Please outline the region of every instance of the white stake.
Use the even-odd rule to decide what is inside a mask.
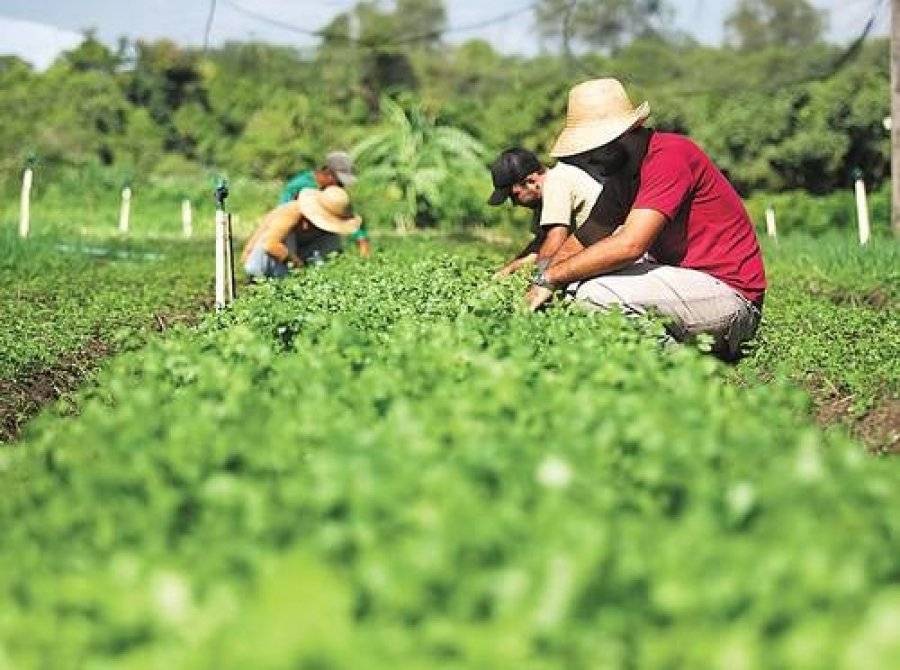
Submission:
[[[225,286],[226,302],[229,306],[234,302],[236,289],[235,284],[233,252],[232,227],[232,214],[227,214],[226,218],[224,246],[225,260]]]
[[[231,228],[231,215],[217,209],[215,229],[216,247],[215,261],[216,265],[215,298],[216,309],[220,310],[232,304],[236,296]]]
[[[28,237],[30,229],[30,195],[33,179],[33,169],[27,168],[24,173],[21,192],[20,209],[19,234],[23,239]]]
[[[225,267],[226,261],[225,246],[227,219],[227,215],[222,209],[217,209],[215,216],[215,304],[216,310],[222,310],[226,305],[226,274]]]
[[[192,236],[192,210],[191,201],[185,198],[182,202],[182,215],[183,233],[184,237],[189,238]]]
[[[857,213],[860,245],[866,245],[870,238],[870,225],[865,186],[863,179],[859,178],[855,183]]]
[[[127,234],[129,230],[130,206],[131,197],[132,193],[130,187],[126,186],[122,189],[119,223],[119,231],[124,234]]]
[[[776,221],[775,211],[773,207],[769,206],[765,211],[767,235],[773,239],[777,238]]]

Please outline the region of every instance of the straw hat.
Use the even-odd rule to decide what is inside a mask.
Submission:
[[[350,234],[358,230],[362,222],[361,217],[352,215],[350,208],[349,197],[343,188],[336,186],[330,186],[321,191],[310,189],[301,191],[297,198],[301,214],[319,229],[329,232],[343,235]]]
[[[573,87],[569,92],[565,127],[559,136],[551,152],[552,157],[563,157],[573,155],[608,144],[647,119],[650,113],[649,103],[644,102],[635,109],[622,85],[617,79],[608,78],[587,81]]]

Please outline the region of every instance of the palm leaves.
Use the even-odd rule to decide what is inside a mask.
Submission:
[[[483,170],[484,147],[474,138],[464,131],[450,126],[437,125],[418,102],[411,100],[399,102],[386,97],[381,100],[380,107],[382,122],[378,129],[358,144],[353,151],[364,179],[375,187],[372,191],[394,195],[395,202],[390,216],[398,232],[409,232],[419,222],[434,218],[434,212],[440,209],[448,188],[453,188],[454,176]]]

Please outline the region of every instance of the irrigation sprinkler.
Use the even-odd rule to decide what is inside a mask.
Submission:
[[[774,207],[770,205],[765,210],[766,227],[768,236],[777,240],[776,217]]]
[[[857,214],[859,237],[860,245],[865,245],[869,242],[870,236],[870,224],[865,185],[862,175],[862,171],[857,167],[854,171]]]
[[[192,224],[192,207],[190,199],[185,198],[182,202],[182,206],[181,210],[182,216],[182,220],[183,234],[185,238],[191,238],[193,233]]]
[[[20,203],[19,236],[24,239],[28,237],[30,230],[30,195],[33,182],[33,168],[35,161],[34,155],[30,155],[26,158],[25,169],[23,173]]]
[[[215,308],[220,311],[233,303],[236,293],[233,258],[231,215],[225,211],[225,201],[229,194],[227,179],[220,178],[217,182],[215,190],[216,211],[215,218],[215,239],[216,243],[215,258],[216,279],[215,284]]]

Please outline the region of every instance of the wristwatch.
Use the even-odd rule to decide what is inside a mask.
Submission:
[[[546,275],[546,270],[542,268],[537,268],[534,273],[531,281],[532,285],[552,290],[556,290],[556,286],[551,282],[549,280]]]

